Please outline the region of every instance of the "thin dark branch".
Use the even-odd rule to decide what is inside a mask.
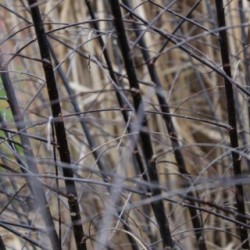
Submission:
[[[56,102],[59,98],[59,96],[55,78],[47,40],[39,7],[37,0],[30,0],[28,1],[30,8],[31,14],[33,21],[38,43],[42,61],[43,61],[43,68],[47,84],[47,88],[49,97],[51,104],[51,109],[53,117],[56,118],[61,117],[61,122],[55,123],[54,125],[57,142],[57,145],[60,157],[61,162],[71,164],[70,152],[69,151],[66,134],[61,107],[60,103]],[[77,192],[75,182],[69,180],[65,182],[67,193],[69,195],[68,202],[70,209],[71,218],[73,225],[73,229],[76,245],[78,250],[87,249],[86,243],[84,240],[85,236],[81,222],[81,218],[79,205],[77,197]],[[74,173],[71,168],[63,169],[63,173],[65,177],[73,177]]]
[[[119,4],[119,1],[115,0],[116,1],[109,1],[112,11],[114,18],[114,23],[116,30],[120,47],[122,54],[131,90],[133,90],[132,96],[136,111],[137,119],[141,120],[141,127],[148,127],[147,121],[145,115],[144,104],[140,92],[140,90],[136,75],[133,61],[130,52],[123,21],[121,11]],[[149,134],[143,131],[139,131],[142,147],[143,153],[145,160],[150,181],[154,183],[159,183],[155,162],[151,141]],[[164,210],[164,206],[162,200],[157,201],[159,202],[153,202],[152,206],[157,223],[158,223],[164,247],[173,247],[174,245],[171,235],[167,218]],[[152,190],[153,196],[161,194],[161,189]]]
[[[111,79],[113,83],[112,85],[115,91],[118,102],[121,109],[121,112],[123,116],[123,118],[126,124],[128,124],[128,129],[127,127],[129,134],[131,131],[131,126],[129,120],[128,112],[127,108],[131,107],[132,108],[133,108],[126,96],[124,94],[123,87],[122,85],[115,74],[106,46],[101,36],[98,36],[98,40],[99,44],[103,51],[103,53]],[[138,168],[141,173],[142,173],[146,172],[144,170],[143,162],[139,153],[140,152],[138,148],[137,143],[135,142],[133,137],[129,137],[133,142],[135,145],[133,155],[136,161],[138,166],[136,169]],[[88,8],[91,17],[94,21],[96,19],[90,3],[90,1],[86,0],[86,4]],[[99,28],[97,23],[93,22],[92,24],[98,35],[100,34]],[[144,174],[143,175],[144,180],[147,180],[147,176]]]
[[[231,145],[233,149],[238,148],[238,144],[237,125],[236,119],[235,104],[233,88],[230,82],[225,78],[224,79],[226,94],[227,104],[228,120],[229,124],[233,129],[229,133]],[[219,35],[220,39],[219,39],[221,50],[221,57],[224,71],[230,79],[231,77],[231,71],[229,55],[229,50],[227,38],[227,34],[226,30],[220,30]],[[239,214],[245,215],[244,194],[243,187],[240,183],[235,186],[235,192],[236,206]],[[226,27],[225,15],[224,11],[223,0],[216,0],[216,7],[218,23],[218,27]],[[235,177],[241,176],[241,163],[240,156],[238,152],[233,151],[232,154],[233,164],[233,168]],[[247,230],[244,228],[238,227],[239,232],[242,244],[242,248],[249,249],[248,234]],[[236,220],[246,223],[245,217],[240,217],[236,214]]]
[[[151,80],[155,85],[155,91],[160,107],[162,114],[163,119],[165,123],[170,139],[172,143],[173,150],[179,171],[179,172],[187,177],[191,175],[188,173],[183,155],[180,149],[180,142],[179,144],[177,133],[170,114],[170,109],[168,104],[166,100],[165,92],[163,88],[157,73],[155,67],[154,63],[150,63],[150,56],[148,52],[148,49],[140,30],[135,22],[133,26],[135,32],[138,43],[141,49],[142,54],[148,70]],[[201,220],[199,217],[198,213],[194,207],[188,207],[190,213],[198,244],[200,249],[205,250],[206,246],[205,241],[200,239],[203,239],[203,228]],[[131,9],[131,7],[127,0],[123,0],[123,3]],[[188,192],[187,196],[196,197],[195,193],[191,192]],[[191,203],[195,204],[192,200]]]
[[[0,237],[0,249],[5,250],[6,250],[6,248],[3,240],[1,236]]]
[[[9,103],[16,125],[24,152],[26,158],[26,162],[27,166],[22,167],[21,171],[25,173],[29,173],[26,179],[30,189],[40,208],[42,216],[46,226],[50,232],[49,237],[52,245],[54,249],[58,249],[58,237],[55,228],[53,220],[41,182],[31,175],[30,172],[34,174],[38,174],[37,166],[36,166],[33,153],[32,146],[27,135],[27,131],[25,125],[24,118],[19,108],[15,93],[13,87],[10,77],[8,73],[8,69],[4,66],[2,53],[0,50],[0,66],[1,76],[3,84]]]
[[[233,85],[240,90],[245,94],[250,97],[250,92],[241,86],[231,78],[222,70],[218,67],[218,65],[213,64],[205,59],[204,59],[189,49],[188,49],[186,45],[186,41],[179,44],[179,40],[178,42],[173,36],[168,34],[162,30],[154,26],[151,26],[151,29],[158,33],[159,34],[163,37],[167,39],[172,43],[178,45],[178,49],[179,48],[186,53],[209,68],[217,73],[230,83],[232,85]],[[146,25],[150,26],[149,22],[142,18],[132,10],[122,3],[121,6]]]

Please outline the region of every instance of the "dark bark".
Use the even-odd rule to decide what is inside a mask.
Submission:
[[[73,179],[74,173],[71,167],[71,163],[70,152],[68,146],[65,128],[61,106],[59,102],[59,96],[55,78],[47,40],[46,34],[44,28],[42,19],[39,8],[38,2],[35,0],[28,0],[36,34],[40,52],[42,63],[43,61],[43,68],[46,80],[48,93],[50,101],[53,118],[60,118],[60,122],[56,122],[54,125],[57,143],[57,146],[60,157],[61,163],[68,165],[68,167],[63,167],[63,176],[71,178],[66,180],[65,179],[65,184],[68,197],[68,202],[72,221],[73,225],[73,231],[77,248],[78,250],[87,249],[85,240],[85,236],[81,222],[80,208],[78,203],[77,196],[77,192],[75,183]]]
[[[234,94],[232,84],[228,80],[224,78],[224,81],[226,93],[227,104],[228,120],[229,124],[232,128],[229,133],[231,145],[232,148],[236,150],[232,151],[233,166],[234,174],[236,178],[241,176],[241,166],[240,155],[237,150],[238,146],[237,123],[236,118],[235,105]],[[231,78],[231,71],[229,55],[229,50],[227,38],[227,34],[226,29],[219,30],[219,40],[221,51],[221,57],[224,71],[229,78]],[[244,195],[243,186],[240,184],[235,184],[235,193],[236,207],[239,214],[236,216],[236,220],[243,222],[241,223],[246,223],[246,219],[239,215],[245,215]],[[223,0],[216,0],[216,5],[218,24],[219,28],[226,27],[224,8],[223,4]],[[248,233],[246,228],[238,227],[239,232],[242,244],[242,248],[249,249]]]

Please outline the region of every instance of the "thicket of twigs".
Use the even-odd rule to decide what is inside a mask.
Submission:
[[[250,6],[247,0],[144,0],[55,0],[38,1],[34,0],[0,0],[0,71],[1,76],[0,105],[1,142],[0,147],[0,249],[134,249],[249,249],[248,235],[249,227],[249,180],[250,160],[249,153],[250,89],[249,40],[248,31]]]

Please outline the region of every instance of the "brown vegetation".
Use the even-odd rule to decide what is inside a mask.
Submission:
[[[250,160],[248,152],[250,110],[249,105],[249,94],[250,70],[249,63],[248,0],[224,1],[224,9],[220,9],[218,1],[200,0],[157,1],[121,0],[89,0],[31,1],[0,1],[0,42],[1,90],[0,109],[1,115],[0,222],[1,246],[11,249],[168,249],[174,246],[178,249],[233,249],[248,248],[249,210],[249,180]],[[39,17],[34,11],[40,10],[46,38],[42,33]],[[235,107],[237,130],[232,121]],[[225,17],[225,27],[216,15]],[[14,98],[9,87],[14,89],[16,104]],[[229,46],[225,52],[226,40]],[[57,88],[58,98],[54,95]],[[227,55],[230,61],[225,63]]]

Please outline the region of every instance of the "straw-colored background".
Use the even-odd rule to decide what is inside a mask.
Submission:
[[[199,199],[212,202],[219,206],[234,210],[234,187],[228,183],[224,184],[219,181],[213,186],[208,181],[233,176],[228,134],[226,129],[200,121],[187,119],[191,117],[215,121],[227,124],[226,103],[223,80],[218,74],[171,43],[158,55],[159,50],[165,41],[163,37],[141,24],[145,33],[144,37],[152,57],[159,56],[155,64],[172,113],[188,118],[173,118],[188,170],[198,183]],[[45,27],[62,68],[66,74],[82,111],[87,112],[84,118],[97,145],[103,153],[101,157],[111,174],[119,174],[125,177],[124,185],[136,188],[136,184],[125,181],[129,177],[133,179],[139,178],[135,172],[133,161],[128,157],[126,161],[122,160],[129,144],[128,136],[124,133],[126,126],[123,120],[108,72],[104,67],[105,63],[102,50],[97,40],[97,34],[89,23],[90,18],[84,1],[65,0],[61,1],[41,1],[41,6]],[[0,29],[1,49],[4,53],[5,57],[21,108],[25,115],[27,126],[32,125],[28,132],[33,135],[48,138],[48,119],[51,115],[41,62],[37,61],[40,57],[36,40],[12,57],[21,48],[35,38],[33,27],[25,28],[30,25],[7,10],[0,7]],[[177,203],[164,202],[173,238],[185,249],[195,249],[195,239],[187,208],[182,205],[183,199],[172,194],[181,187],[175,160],[167,131],[160,115],[148,113],[149,128],[161,184],[165,189],[164,193]],[[221,64],[214,1],[201,0],[199,6],[191,15],[190,19],[199,24],[203,29],[191,22],[186,21],[175,35],[185,44],[191,45],[190,49],[205,61],[211,63],[216,67],[222,68]],[[64,87],[55,69],[64,115],[73,114],[65,119],[72,160],[76,165],[78,177],[101,180],[94,172],[98,170]],[[105,187],[80,183],[78,187],[85,231],[91,236],[87,243],[91,250],[95,244],[95,234],[104,209],[111,200]],[[242,86],[246,87],[238,1],[232,0],[225,3],[232,74],[235,81]],[[160,7],[148,1],[131,0],[135,12],[149,22],[154,20],[153,25],[165,32],[171,33],[181,19],[174,12],[184,17],[197,1],[191,0],[177,0],[171,7],[172,13],[165,11],[155,21],[154,19],[161,11]],[[115,38],[115,31],[112,25],[112,17],[108,1],[91,1],[97,18],[103,20],[98,23],[115,71],[120,74],[119,80],[128,91],[129,87],[121,56]],[[205,239],[209,249],[240,249],[234,223],[205,212],[202,213],[205,230]],[[135,37],[130,23],[131,19],[124,10],[124,18],[130,43],[137,74],[147,111],[159,111],[159,107],[149,75],[138,46],[134,46]],[[137,243],[147,245],[160,239],[158,230],[151,211],[147,211],[149,218],[145,218],[142,206],[125,211],[128,222],[134,231]],[[52,150],[47,150],[47,143],[31,140],[41,173],[54,173]],[[121,223],[117,226],[118,219],[114,217],[114,222],[108,230],[109,240],[113,245],[113,249],[131,249]],[[238,101],[238,119],[241,119],[243,128],[239,128],[239,135],[244,133],[249,140],[248,130],[247,97],[235,87],[235,94]],[[67,231],[70,221],[66,201],[62,198],[63,203],[62,208],[64,249],[74,249],[73,235]],[[0,1],[0,3],[15,11],[27,19],[31,20],[28,10],[22,5],[22,1]],[[24,241],[5,230],[0,229],[6,244],[20,250]],[[124,207],[140,201],[141,196],[125,191],[120,194]],[[7,120],[9,128],[15,129],[7,101],[0,99],[0,110]],[[23,213],[27,213],[36,226],[42,226],[34,210],[25,210],[18,202],[18,209]],[[47,194],[53,214],[57,219],[56,194],[47,189]],[[1,215],[1,220],[17,222],[16,214],[7,209]],[[5,143],[1,143],[1,151],[11,159],[12,155]],[[220,213],[233,219],[232,215],[226,214],[208,206],[200,205],[209,211]],[[11,193],[10,179],[5,177],[2,182]],[[247,1],[243,1],[245,14],[248,18],[250,8]],[[21,178],[15,178],[17,187],[21,187],[25,181]],[[159,0],[154,2],[161,6],[168,5],[170,1]],[[54,180],[43,179],[44,183],[55,187]],[[10,167],[18,171],[17,163],[9,161]],[[248,171],[244,156],[242,162],[244,173]],[[30,237],[42,240],[42,236],[31,233]],[[4,205],[8,198],[0,194]],[[245,185],[246,200],[248,203],[247,185]],[[74,23],[78,25],[60,29]],[[25,195],[28,190],[23,190],[20,195]],[[27,244],[23,249],[33,249]],[[241,146],[246,147],[239,136]],[[155,249],[160,249],[161,245],[157,244]],[[6,96],[3,90],[0,97]],[[91,110],[103,110],[87,113]],[[247,202],[245,211],[249,211]],[[63,181],[60,188],[64,189]],[[22,228],[21,233],[27,232]]]

